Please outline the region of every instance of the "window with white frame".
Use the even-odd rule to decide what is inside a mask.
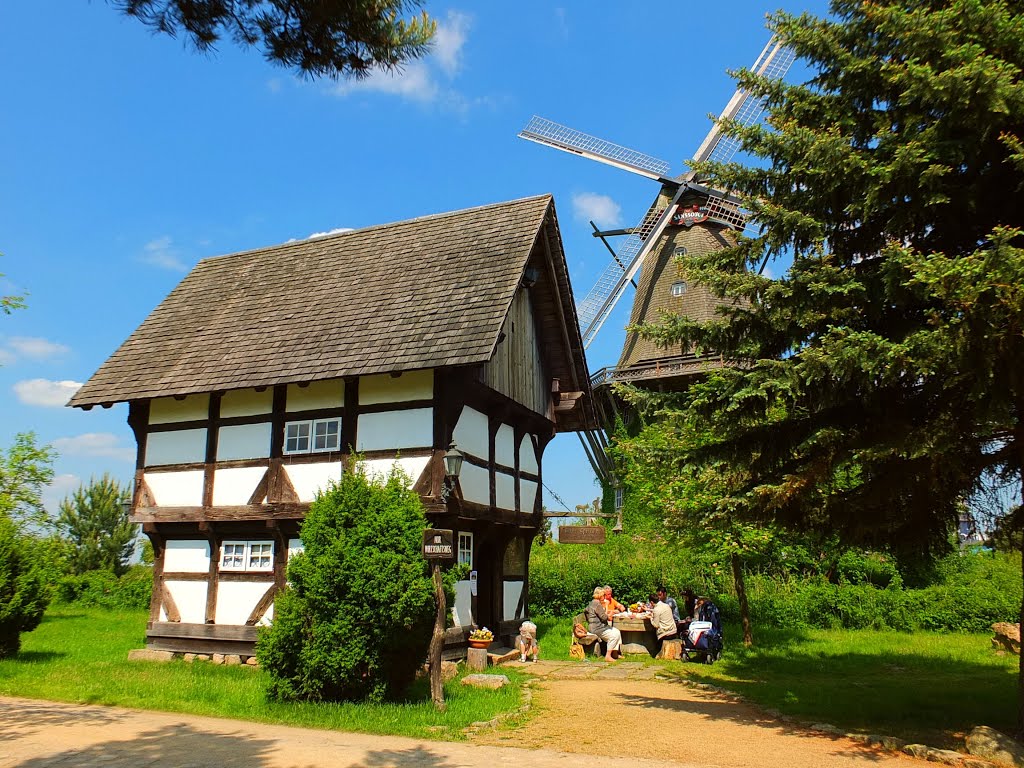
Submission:
[[[340,447],[340,439],[341,417],[333,418],[287,422],[285,425],[284,454],[288,455],[295,454],[337,451]]]
[[[624,493],[621,487],[615,488],[615,493],[614,506],[616,511],[620,510],[623,505]]]
[[[671,284],[670,292],[673,297],[680,297],[686,293],[687,289],[687,285],[685,281],[678,281]]]
[[[272,541],[260,541],[226,541],[221,544],[221,551],[220,570],[229,571],[273,571],[273,564],[274,546]]]
[[[464,563],[472,567],[473,563],[473,533],[469,532],[460,532],[458,535],[458,561],[459,565]]]

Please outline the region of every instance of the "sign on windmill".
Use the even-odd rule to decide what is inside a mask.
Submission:
[[[452,559],[454,555],[454,534],[452,529],[425,529],[423,536],[422,553],[424,558],[429,560]]]

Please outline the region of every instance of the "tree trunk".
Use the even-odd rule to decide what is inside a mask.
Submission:
[[[753,645],[753,638],[751,624],[749,607],[745,587],[745,583],[742,565],[740,557],[738,553],[731,554],[731,563],[734,580],[735,588],[739,604],[740,614],[743,630],[743,640],[745,645],[749,646]]]
[[[444,640],[446,604],[439,564],[435,561],[432,567],[432,572],[437,608],[434,627],[428,654],[430,686],[432,702],[439,711],[445,711],[446,707],[444,699],[442,671],[442,652]]]

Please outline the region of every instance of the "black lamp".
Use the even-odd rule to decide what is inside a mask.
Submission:
[[[444,456],[445,476],[453,479],[457,478],[460,474],[464,458],[463,454],[457,449],[456,443],[452,441],[447,452]]]

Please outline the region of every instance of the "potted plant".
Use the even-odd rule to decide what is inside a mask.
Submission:
[[[494,635],[488,628],[485,627],[471,631],[468,638],[469,646],[472,648],[486,649],[494,640]]]

